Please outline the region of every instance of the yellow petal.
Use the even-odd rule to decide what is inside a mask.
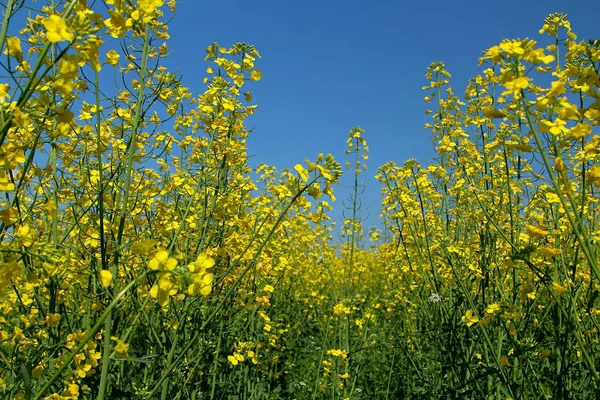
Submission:
[[[507,115],[500,111],[495,109],[492,107],[483,107],[482,109],[484,116],[485,116],[492,119],[501,118],[507,117],[505,116]]]
[[[166,269],[171,270],[175,269],[178,263],[177,259],[173,258],[168,258],[166,265]]]
[[[111,272],[107,270],[101,270],[100,273],[100,282],[103,287],[106,288],[110,287],[112,283],[113,276]]]

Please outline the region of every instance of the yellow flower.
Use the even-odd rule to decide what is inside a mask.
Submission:
[[[483,107],[482,111],[485,117],[493,119],[498,118],[502,118],[506,117],[506,114],[493,108],[494,107]]]
[[[261,310],[261,311],[258,312],[258,313],[267,323],[270,322],[270,318],[265,312]]]
[[[79,396],[79,386],[76,384],[72,383],[68,385],[68,387],[64,390],[63,394],[63,398],[78,398]]]
[[[258,356],[253,351],[249,350],[247,353],[247,355],[251,360],[253,364],[258,364],[259,362]]]
[[[111,65],[116,66],[118,63],[120,56],[119,52],[118,54],[114,49],[111,49],[106,55],[106,62]]]
[[[494,46],[492,47],[486,51],[484,58],[488,58],[495,62],[501,61],[503,57],[503,55],[502,51],[499,46]]]
[[[542,238],[548,235],[549,233],[548,231],[540,227],[531,225],[527,225],[527,232],[529,236],[535,239],[538,238]]]
[[[557,135],[563,133],[567,133],[569,130],[565,126],[567,122],[560,118],[556,118],[555,121],[542,120],[539,128],[540,132],[548,132],[553,135]]]
[[[3,54],[7,54],[15,58],[20,62],[23,60],[22,55],[21,43],[19,38],[17,37],[8,37],[6,40],[6,46],[7,46]]]
[[[165,307],[169,302],[170,297],[178,293],[179,286],[178,281],[175,276],[169,272],[164,272],[160,274],[158,282],[153,285],[149,293],[152,297],[157,299],[161,307]],[[148,267],[153,270],[166,270],[171,271],[175,269],[178,263],[177,259],[170,257],[167,251],[161,248],[149,262]]]
[[[238,365],[239,362],[238,361],[234,356],[229,355],[228,357],[228,361],[233,365]]]
[[[59,109],[61,110],[57,110],[57,118],[60,123],[68,124],[72,122],[74,117],[74,115],[72,111],[68,109]]]
[[[172,270],[176,267],[178,262],[175,258],[170,258],[168,252],[164,249],[158,251],[154,258],[149,261],[148,266],[149,268],[154,270],[159,269],[163,269]]]
[[[157,8],[162,6],[165,2],[162,0],[138,0],[137,4],[138,8],[131,13],[131,17],[135,20],[139,21],[140,20],[144,23],[148,23],[154,19]]]
[[[209,295],[212,289],[212,283],[214,279],[214,274],[192,274],[192,283],[188,287],[188,295],[194,296],[200,294],[205,296]]]
[[[551,83],[551,87],[546,94],[546,98],[547,97],[559,96],[565,92],[565,83],[561,81],[555,81]]]
[[[4,84],[0,84],[0,104],[5,103],[7,98],[9,97],[8,91],[10,90],[10,86],[8,84],[2,83]]]
[[[120,10],[124,9],[123,8],[123,0],[106,0],[106,4],[113,5],[115,6],[115,9]]]
[[[225,110],[231,110],[231,111],[235,110],[235,103],[232,101],[228,99],[224,99],[222,102],[222,105]]]
[[[153,250],[155,245],[157,244],[157,240],[153,240],[149,239],[151,240],[146,240],[141,242],[137,242],[132,245],[131,248],[132,253],[136,254],[137,255],[142,255],[146,256],[150,255]]]
[[[206,272],[215,265],[215,260],[203,252],[197,257],[196,261],[188,265],[188,269],[192,273],[191,278],[191,282],[188,288],[188,294],[192,296],[200,294],[207,296],[210,294],[212,287],[212,283],[214,279],[214,274]]]
[[[261,296],[263,297],[259,297],[255,298],[255,301],[259,303],[264,307],[270,305],[270,302],[268,297],[266,296]]]
[[[45,320],[47,325],[51,328],[55,328],[58,324],[61,318],[61,315],[57,313],[53,313],[55,314],[49,314],[47,315]]]
[[[110,338],[118,343],[114,346],[114,348],[115,354],[119,357],[127,359],[129,359],[128,353],[129,345],[122,340],[114,336]]]
[[[206,253],[202,252],[202,253],[198,255],[197,260],[196,258],[195,266],[200,267],[200,268],[205,270],[211,268],[215,265],[215,260],[206,254]]]
[[[50,42],[54,43],[64,41],[72,41],[74,38],[74,34],[72,29],[67,26],[66,20],[61,17],[57,15],[51,15],[43,20],[42,23],[47,31],[47,37]]]
[[[270,285],[267,285],[263,287],[263,291],[271,293],[275,292],[274,291],[274,287]]]
[[[478,316],[473,314],[474,313],[470,310],[468,310],[465,315],[461,318],[463,322],[465,322],[467,325],[469,327],[478,322],[479,320]]]
[[[346,306],[342,303],[336,304],[333,308],[334,315],[340,315],[345,314],[347,315],[351,313],[351,312],[350,308]]]
[[[228,356],[228,361],[233,365],[237,365],[245,360],[245,357],[241,354],[236,352],[232,355]]]
[[[524,54],[524,50],[520,41],[504,41],[504,42],[500,44],[500,49],[503,51],[510,57],[523,55]]]
[[[9,207],[9,208],[1,210],[0,211],[0,219],[5,225],[9,226],[11,225],[18,220],[19,216],[19,213],[16,207]]]
[[[326,353],[335,357],[341,357],[342,359],[346,359],[348,355],[348,352],[345,350],[335,349],[334,349],[326,351],[328,352]]]
[[[16,240],[20,242],[24,246],[28,246],[32,245],[34,241],[37,237],[37,233],[31,229],[30,225],[22,225],[15,231],[14,236]]]
[[[109,28],[108,32],[112,37],[116,38],[124,36],[128,28],[130,28],[133,24],[133,20],[130,18],[126,18],[120,13],[116,11],[112,10],[107,10],[111,16],[111,18],[105,20],[105,25]]]
[[[62,79],[76,78],[78,74],[79,65],[80,59],[77,55],[66,55],[60,60],[58,69]]]
[[[253,70],[251,73],[250,80],[257,81],[258,81],[262,78],[262,74],[261,72],[257,70]]]
[[[563,253],[563,250],[546,246],[541,248],[542,253],[547,257],[553,257],[559,255]]]
[[[552,287],[557,295],[558,296],[563,296],[567,291],[567,289],[560,284],[556,282],[552,282]]]
[[[307,182],[309,178],[308,171],[300,164],[296,164],[294,168],[298,173],[301,178],[304,182]]]
[[[25,127],[30,121],[29,116],[28,114],[21,111],[19,107],[15,107],[13,112],[12,119],[13,122],[16,126],[21,127]]]
[[[144,12],[148,13],[152,13],[153,12],[159,7],[163,6],[164,2],[164,0],[138,0],[138,7],[144,10]]]
[[[569,130],[568,137],[571,139],[577,140],[582,138],[592,133],[592,128],[590,125],[583,123],[577,123],[574,127]]]
[[[595,186],[600,187],[600,165],[595,165],[589,169],[587,174],[589,182]]]
[[[52,83],[51,87],[55,89],[60,92],[63,96],[66,96],[71,94],[73,90],[75,85],[73,81],[69,79],[68,80],[62,79],[60,79],[53,83]]]
[[[537,65],[541,63],[548,64],[555,60],[554,56],[550,55],[545,55],[543,49],[529,49],[528,53],[525,56],[525,60],[532,63]]]
[[[493,304],[492,304],[487,307],[486,312],[488,314],[495,314],[501,311],[502,307],[497,303]]]
[[[105,288],[107,288],[111,286],[113,277],[111,272],[107,270],[101,270],[100,273],[100,281],[101,285]]]
[[[525,89],[528,85],[528,81],[529,82],[527,78],[523,76],[510,80],[505,82],[504,85],[508,90],[508,91],[514,95],[518,95],[520,93],[521,89]]]

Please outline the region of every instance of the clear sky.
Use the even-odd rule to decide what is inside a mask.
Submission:
[[[314,159],[318,153],[333,153],[342,164],[346,161],[344,153],[349,130],[357,124],[366,130],[365,136],[370,146],[369,170],[365,175],[366,190],[362,200],[372,213],[366,225],[377,225],[380,199],[380,188],[374,177],[378,167],[388,161],[402,162],[409,158],[415,158],[424,164],[434,151],[424,124],[430,120],[424,113],[426,106],[423,101],[426,70],[431,61],[443,61],[453,76],[451,82],[455,93],[462,96],[468,80],[483,71],[476,63],[484,50],[499,43],[503,38],[531,38],[540,42],[545,39],[538,33],[547,15],[553,12],[566,12],[578,39],[599,39],[600,1],[582,0],[425,1],[327,0],[277,1],[219,0],[211,1],[179,0],[175,19],[170,25],[169,47],[173,54],[165,64],[183,74],[183,84],[197,94],[205,90],[202,81],[208,64],[204,63],[205,47],[215,41],[227,48],[238,41],[254,45],[263,57],[256,64],[263,73],[261,82],[251,82],[254,103],[259,105],[255,115],[248,120],[248,127],[254,128],[248,141],[251,166],[263,161],[280,169],[292,167],[306,158]],[[338,199],[334,218],[340,219],[340,203]],[[337,195],[340,200],[347,192],[338,187]]]

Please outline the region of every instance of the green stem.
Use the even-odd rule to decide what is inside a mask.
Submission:
[[[289,210],[295,202],[318,178],[318,176],[304,186],[292,199],[286,207],[281,213],[266,237],[257,250],[249,264],[240,274],[232,284],[229,289],[213,309],[211,314],[205,319],[200,327],[194,335],[190,338],[185,346],[181,349],[180,354],[170,366],[175,367],[185,357],[187,352],[193,345],[197,345],[196,340],[200,334],[217,315],[226,302],[248,271],[253,267],[257,257],[261,254],[263,249],[270,240],[281,223]],[[158,380],[154,383],[154,387],[146,398],[151,398],[158,389],[162,387],[162,383],[169,378],[170,371],[165,371]],[[245,252],[237,260],[241,260]]]
[[[134,157],[136,148],[137,132],[141,124],[141,115],[144,97],[149,48],[149,37],[150,28],[146,24],[142,54],[142,60],[140,72],[140,86],[138,92],[138,97],[135,114],[131,130],[130,142],[127,153],[127,164],[125,174],[124,191],[124,195],[119,218],[119,223],[114,255],[114,261],[111,267],[111,273],[113,277],[118,277],[118,265],[127,214],[133,168]],[[105,322],[105,331],[102,368],[99,387],[98,400],[103,400],[106,393],[109,387],[108,375],[110,364],[110,359],[108,356],[112,350],[111,336],[113,321],[112,312],[109,312]],[[102,164],[102,158],[97,161]]]
[[[60,52],[58,56],[51,65],[48,65],[41,75],[36,80],[34,78],[45,63],[45,59],[53,43],[48,41],[40,53],[35,66],[30,74],[31,78],[27,83],[16,103],[17,108],[23,106],[32,95],[42,80],[59,60],[64,56],[73,43],[71,42]],[[12,118],[9,116],[0,128],[0,147],[3,144],[12,125]],[[5,20],[3,24],[3,30],[0,35],[4,35],[0,43],[4,44],[6,33],[5,29],[8,29],[8,24],[6,18],[10,19],[11,15],[8,12],[8,8],[13,6],[14,1],[10,0],[7,6],[7,10],[5,14]],[[78,1],[72,1],[64,12],[63,16],[69,15],[73,9],[78,3]]]
[[[148,271],[129,283],[122,291],[117,294],[100,317],[96,323],[81,341],[79,345],[75,348],[54,374],[36,394],[33,400],[40,400],[53,383],[58,379],[80,351],[81,351],[96,334],[104,322],[107,318],[117,306],[122,297],[133,287],[136,286],[145,278],[150,274],[160,272],[157,270],[155,271]]]
[[[600,270],[597,261],[590,250],[590,244],[586,235],[581,230],[582,225],[580,221],[575,219],[569,210],[569,205],[560,185],[553,170],[536,128],[534,126],[528,104],[525,99],[525,92],[521,88],[521,98],[528,125],[533,135],[537,148],[541,155],[548,174],[567,217],[573,229],[575,235],[587,260],[594,275],[600,280]],[[578,207],[574,204],[571,195],[569,197],[571,208],[575,213]]]

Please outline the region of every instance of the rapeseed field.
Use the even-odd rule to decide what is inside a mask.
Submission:
[[[248,43],[206,47],[204,93],[192,93],[163,62],[169,56],[168,27],[176,7],[175,0],[31,1],[5,0],[1,30],[0,139],[0,399],[595,399],[600,397],[599,209],[600,171],[600,41],[578,38],[564,14],[549,14],[537,36],[551,38],[552,45],[539,46],[535,40],[503,40],[479,58],[480,74],[460,84],[460,94],[455,94],[444,62],[433,62],[426,71],[425,106],[436,157],[425,166],[413,159],[368,166],[368,131],[350,126],[345,160],[325,153],[283,171],[269,165],[249,166],[246,139],[252,134],[246,121],[256,112],[250,88],[261,84],[260,52]],[[382,193],[380,228],[364,227],[362,176],[375,173]],[[350,201],[335,201],[342,173],[352,178]],[[331,207],[344,207],[344,222],[336,227]]]

